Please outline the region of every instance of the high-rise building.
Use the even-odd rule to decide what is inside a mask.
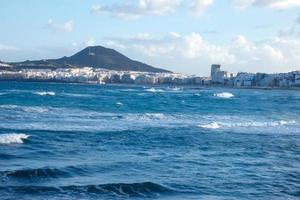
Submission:
[[[211,69],[211,77],[213,80],[214,75],[218,73],[219,72],[220,72],[221,65],[217,64],[212,64]]]

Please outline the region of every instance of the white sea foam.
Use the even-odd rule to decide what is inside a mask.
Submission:
[[[0,135],[0,144],[20,144],[24,142],[23,140],[27,139],[27,138],[31,136],[24,134],[10,133],[12,134],[4,134]]]
[[[268,127],[285,126],[294,124],[297,123],[293,120],[289,121],[282,120],[278,121],[252,121],[248,122],[232,123],[224,123],[222,124],[223,126],[231,128],[232,127],[242,127],[246,128],[251,127]]]
[[[65,96],[76,97],[93,97],[93,95],[87,94],[83,94],[69,93],[63,93],[61,94]]]
[[[153,88],[147,89],[146,90],[146,91],[151,92],[162,92],[164,91],[160,89],[156,89],[152,87]]]
[[[11,110],[16,111],[33,112],[35,112],[40,113],[49,111],[49,109],[47,108],[35,106],[26,106],[10,105],[0,105],[0,108],[3,109]]]
[[[165,119],[166,117],[167,116],[162,113],[146,113],[145,116],[151,119]]]
[[[26,112],[34,112],[41,113],[49,111],[49,109],[41,107],[22,107],[22,110]]]
[[[144,114],[128,114],[124,116],[126,120],[130,121],[143,122],[157,122],[166,123],[167,121],[172,119],[172,117],[170,116],[166,116],[165,114],[161,113],[146,113]]]
[[[221,93],[215,93],[214,96],[221,98],[231,98],[235,96],[231,93],[227,92],[223,92]]]
[[[116,105],[121,106],[124,104],[120,102],[117,102]]]
[[[5,109],[15,109],[20,107],[16,105],[15,105],[0,105],[0,108]]]
[[[173,88],[169,88],[169,89],[175,91],[179,91],[183,89],[179,87],[171,87]]]
[[[210,123],[202,125],[197,125],[200,127],[208,129],[217,129],[221,127],[217,122],[213,122],[211,123]]]
[[[47,92],[43,91],[41,92],[35,92],[33,93],[41,96],[54,96],[55,94],[55,92]]]
[[[296,123],[297,122],[293,120],[289,121],[281,120],[279,121],[258,121],[240,122],[233,123],[227,122],[214,122],[206,124],[198,125],[200,127],[209,129],[228,128],[264,128],[282,126],[287,126],[292,125]]]

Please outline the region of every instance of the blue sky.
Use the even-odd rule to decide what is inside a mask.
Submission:
[[[299,69],[300,57],[300,0],[89,0],[54,0],[50,1],[28,0],[24,1],[14,0],[1,0],[0,5],[0,61],[20,61],[30,59],[55,58],[65,56],[69,56],[88,45],[101,45],[113,48],[133,59],[145,62],[154,66],[168,69],[178,72],[208,75],[210,63],[221,63],[224,69],[234,72],[242,71],[257,72],[281,72]]]

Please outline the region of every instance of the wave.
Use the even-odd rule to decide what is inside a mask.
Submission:
[[[41,92],[35,92],[33,93],[41,96],[54,96],[57,94],[54,92],[50,92],[52,91],[48,92],[43,91]]]
[[[220,128],[220,125],[216,122],[212,122],[212,123],[201,125],[197,125],[200,127],[208,129],[216,129]]]
[[[25,140],[29,138],[31,136],[24,134],[10,133],[12,134],[4,134],[0,135],[0,144],[22,144],[24,141]]]
[[[163,90],[162,89],[158,89],[151,87],[153,88],[146,89],[146,91],[151,92],[163,92]]]
[[[244,122],[231,123],[217,122],[207,123],[209,124],[197,125],[200,127],[208,129],[212,129],[227,128],[232,128],[239,127],[243,128],[260,127],[272,127],[283,126],[287,126],[292,125],[296,123],[296,121],[292,120],[291,121],[279,120],[279,121],[261,122],[258,121]]]
[[[121,106],[124,104],[120,102],[117,102],[116,105]]]
[[[63,93],[61,94],[65,96],[76,97],[92,97],[95,95],[87,94],[83,94],[69,93]]]
[[[171,193],[175,191],[161,185],[151,182],[139,182],[137,183],[112,183],[96,185],[73,185],[57,187],[45,186],[14,186],[0,187],[0,191],[21,192],[29,194],[42,193],[54,192],[59,193],[78,193],[82,194],[84,191],[88,194],[105,194],[113,196],[124,197],[151,197],[166,193]]]
[[[16,178],[23,179],[40,178],[46,178],[51,177],[53,178],[63,176],[65,177],[67,174],[68,173],[64,171],[59,169],[53,168],[40,168],[36,169],[25,169],[10,171],[5,171],[1,172],[2,176],[6,178]]]
[[[44,107],[32,106],[26,106],[10,105],[0,105],[0,108],[10,110],[18,111],[31,112],[35,112],[40,113],[49,111],[49,109]]]
[[[227,92],[223,92],[221,93],[215,93],[214,96],[221,98],[231,98],[235,96],[231,93]]]
[[[166,89],[173,91],[179,91],[184,90],[182,88],[178,87],[169,87]]]
[[[125,119],[129,121],[159,121],[161,123],[163,122],[160,120],[173,120],[174,118],[172,116],[168,115],[168,116],[162,113],[146,113],[142,114],[129,114],[125,116]]]

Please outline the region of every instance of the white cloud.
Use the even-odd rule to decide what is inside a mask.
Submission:
[[[85,46],[94,46],[95,44],[95,39],[92,37],[91,37],[86,41]]]
[[[73,21],[67,21],[62,24],[58,24],[56,23],[51,19],[49,19],[48,22],[48,27],[52,30],[57,31],[68,32],[72,32],[74,29],[74,25]]]
[[[298,0],[232,0],[233,5],[238,8],[243,9],[252,6],[264,7],[268,7],[274,9],[282,10],[300,6],[300,1]]]
[[[144,11],[147,13],[155,15],[163,15],[168,14],[174,12],[179,5],[180,4],[180,0],[140,0],[139,3],[139,7]]]
[[[16,51],[20,49],[14,46],[7,45],[3,44],[0,44],[0,51]]]
[[[204,13],[207,8],[213,5],[214,1],[215,0],[193,0],[192,5],[191,3],[191,8],[194,13],[199,16],[200,16]]]
[[[181,0],[140,0],[136,3],[130,3],[132,4],[126,3],[121,4],[103,5],[97,5],[92,7],[91,12],[95,14],[107,14],[110,16],[116,17],[127,20],[131,20],[139,18],[142,16],[149,15],[166,15],[174,12],[176,9],[180,4]]]
[[[146,61],[159,65],[169,66],[172,70],[184,72],[188,71],[199,74],[208,73],[209,67],[212,63],[219,63],[226,65],[226,69],[235,72],[241,71],[258,72],[283,72],[293,70],[296,64],[300,62],[300,41],[292,38],[284,38],[276,37],[266,41],[252,41],[241,35],[236,36],[233,40],[222,45],[210,42],[205,39],[198,33],[183,34],[173,33],[169,33],[159,39],[150,35],[151,39],[147,38],[142,39],[137,36],[133,36],[125,38],[110,38],[117,49],[121,50],[126,48],[126,52],[130,52],[138,57],[144,57]],[[118,46],[122,47],[122,49],[117,47]]]
[[[299,12],[297,19],[296,18],[296,23],[300,24],[300,14]]]

